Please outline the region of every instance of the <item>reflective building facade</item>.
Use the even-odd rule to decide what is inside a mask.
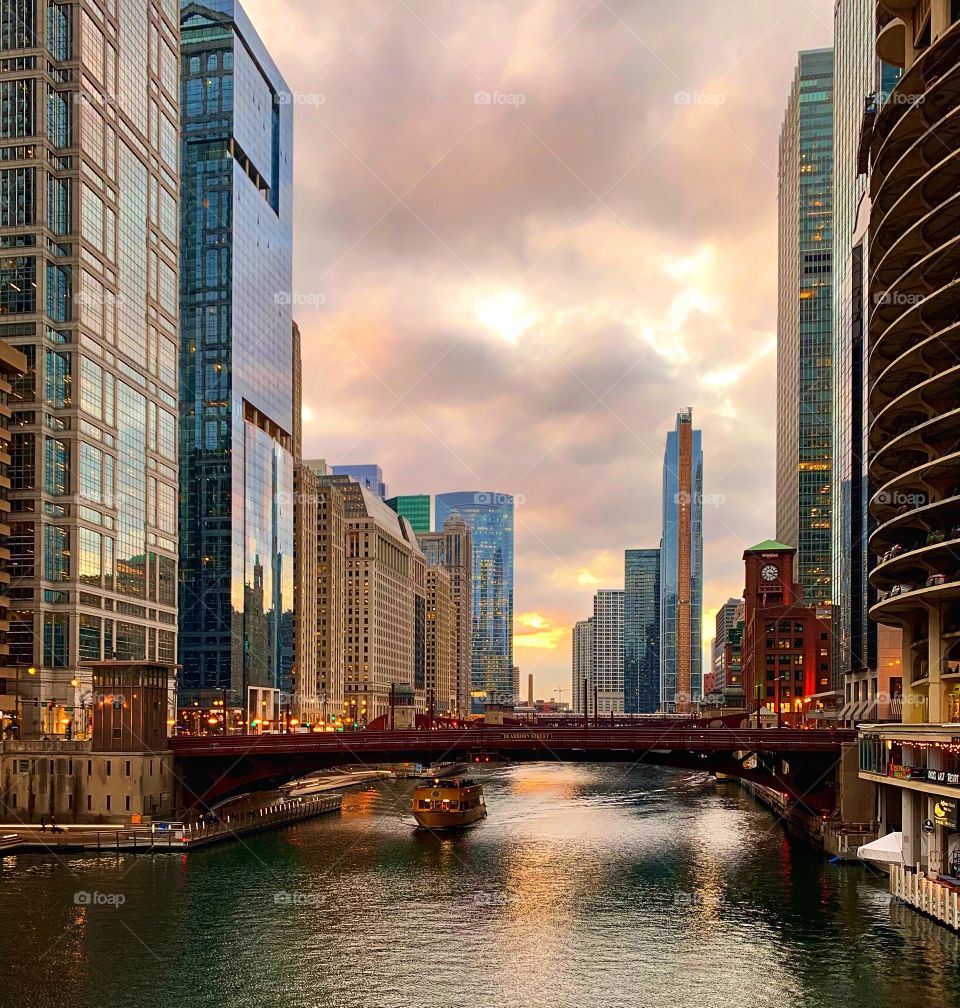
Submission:
[[[801,51],[780,135],[779,166],[778,360],[777,439],[777,539],[798,549],[796,579],[803,585],[808,605],[831,602],[832,410],[831,406],[832,284],[833,49]]]
[[[416,533],[428,533],[431,529],[431,495],[421,494],[419,495],[402,495],[389,498],[385,501],[393,510],[408,520]]]
[[[630,549],[625,551],[625,568],[623,612],[624,713],[656,713],[660,704],[660,549]]]
[[[385,500],[387,496],[388,490],[384,480],[381,467],[376,464],[349,464],[345,465],[335,465],[329,468],[333,475],[347,476],[375,495]]]
[[[675,429],[667,434],[663,471],[663,530],[660,553],[660,706],[665,711],[685,711],[702,697],[701,638],[703,577],[702,499],[703,493],[703,461],[700,431],[693,428],[692,411],[687,409],[678,413]]]
[[[293,655],[293,511],[292,250],[292,107],[287,86],[240,5],[232,0],[181,4],[182,211],[180,376],[181,532],[180,634],[181,686],[186,700],[197,691],[228,690],[233,701],[246,703],[250,689],[288,687]]]
[[[435,496],[436,524],[441,528],[452,515],[458,515],[471,528],[473,555],[473,581],[471,679],[472,693],[483,693],[488,701],[514,701],[513,663],[514,519],[514,499],[510,495],[488,492],[454,492]],[[474,709],[482,711],[483,698],[475,696]]]
[[[0,336],[25,355],[28,369],[11,387],[9,664],[37,669],[20,691],[30,715],[21,734],[85,735],[84,717],[93,696],[90,661],[150,659],[171,666],[176,659],[178,200],[177,6],[170,0],[122,0],[84,5],[1,0],[0,19]]]

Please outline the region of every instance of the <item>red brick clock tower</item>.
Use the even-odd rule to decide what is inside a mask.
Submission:
[[[816,609],[803,606],[803,588],[793,581],[795,548],[768,539],[745,551],[744,630],[742,649],[742,680],[747,708],[775,713],[779,724],[796,724],[802,722],[808,698],[819,690],[824,680],[829,681],[830,620],[818,617]]]

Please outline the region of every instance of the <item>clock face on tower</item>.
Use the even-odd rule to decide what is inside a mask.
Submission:
[[[771,582],[775,581],[779,575],[779,571],[776,565],[770,564],[766,564],[761,569],[760,574],[764,581]]]

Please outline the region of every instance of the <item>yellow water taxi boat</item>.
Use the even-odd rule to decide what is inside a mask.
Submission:
[[[464,827],[474,824],[487,815],[482,786],[471,779],[457,777],[449,779],[435,779],[432,783],[417,787],[413,793],[412,811],[418,825],[432,830]]]

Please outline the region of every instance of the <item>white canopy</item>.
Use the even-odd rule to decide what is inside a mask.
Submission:
[[[903,832],[892,832],[858,848],[858,856],[861,860],[889,864],[903,864]]]

